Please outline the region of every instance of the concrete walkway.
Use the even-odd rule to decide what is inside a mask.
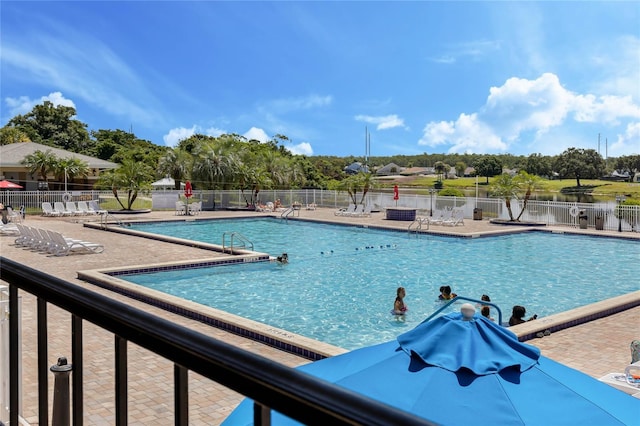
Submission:
[[[105,253],[84,255],[76,254],[63,257],[52,257],[13,246],[14,236],[0,235],[0,254],[4,257],[17,261],[203,333],[290,366],[295,366],[308,362],[303,359],[118,295],[78,280],[75,271],[111,267],[212,258],[217,255],[210,251],[92,229],[83,226],[83,221],[97,221],[88,217],[65,218],[28,217],[25,224],[57,231],[67,236],[105,244]],[[527,342],[541,348],[543,354],[597,378],[611,372],[621,371],[630,361],[629,343],[634,339],[640,339],[640,306],[624,312],[554,333],[549,336]],[[173,367],[171,363],[130,343],[129,348],[129,425],[173,425]],[[114,336],[86,322],[83,329],[85,373],[84,382],[85,423],[92,425],[111,425],[115,423],[114,398]],[[218,425],[243,397],[196,374],[190,372],[189,393],[190,425]],[[23,416],[32,424],[37,424],[36,330],[36,305],[34,296],[22,293]],[[48,311],[49,365],[54,365],[60,356],[70,357],[70,314],[50,305]],[[374,213],[370,218],[345,218],[334,216],[334,209],[320,209],[313,211],[301,210],[300,215],[304,219],[351,223],[405,229],[409,223],[386,221],[382,213]],[[468,221],[462,227],[431,227],[432,232],[470,236],[481,233],[512,232],[520,227],[503,227],[483,221]],[[170,212],[153,212],[145,215],[119,216],[121,220],[183,219]],[[622,236],[612,232],[558,227],[556,231]],[[208,218],[245,215],[231,212],[203,212],[198,218]],[[623,233],[623,237],[640,239],[640,233]],[[247,213],[254,217],[260,213]],[[50,389],[54,380],[50,376]]]

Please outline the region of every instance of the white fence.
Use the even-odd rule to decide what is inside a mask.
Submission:
[[[579,226],[579,212],[583,211],[587,221],[587,226],[610,230],[631,231],[640,232],[640,206],[632,206],[616,205],[615,201],[592,203],[574,203],[530,200],[520,220],[540,222],[549,225],[560,225]],[[504,200],[495,198],[456,197],[442,196],[435,194],[415,194],[401,193],[398,201],[393,200],[393,192],[369,192],[364,202],[372,205],[375,212],[394,206],[414,208],[426,214],[433,209],[442,209],[446,207],[462,208],[465,219],[471,219],[480,214],[484,220],[493,218],[510,219]],[[311,204],[327,208],[344,208],[352,201],[347,193],[330,190],[310,189],[298,189],[296,190],[263,190],[258,195],[258,201],[264,203],[279,199],[283,205],[287,206],[296,202],[305,206]],[[230,191],[210,190],[204,191],[194,190],[192,200],[202,201],[203,210],[226,209],[241,209],[250,208],[251,194],[237,190]],[[65,192],[60,191],[1,191],[0,202],[15,209],[23,205],[29,209],[39,211],[43,202],[64,201]],[[147,199],[152,208],[158,210],[166,210],[175,208],[175,202],[184,196],[183,191],[171,190],[169,191],[153,191],[149,194],[140,194],[139,199]],[[86,200],[97,200],[100,205],[115,196],[109,191],[73,191],[69,193],[73,201]],[[523,201],[514,199],[510,204],[514,218],[519,215],[523,207]]]

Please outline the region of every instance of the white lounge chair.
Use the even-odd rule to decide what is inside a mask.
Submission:
[[[54,211],[60,212],[58,213],[63,216],[68,216],[72,215],[72,212],[68,211],[65,206],[63,202],[54,202]]]
[[[335,212],[334,215],[339,216],[345,216],[350,214],[354,212],[356,208],[356,205],[354,204],[348,204],[350,205],[346,208],[348,209],[341,209]]]
[[[7,212],[7,218],[9,222],[18,223],[22,222],[22,214],[18,212],[16,212],[12,207],[6,206]]]
[[[344,216],[351,217],[359,217],[364,213],[364,209],[366,207],[362,204],[358,204],[352,212],[345,212]]]
[[[462,209],[460,208],[456,208],[452,210],[451,216],[448,220],[443,220],[442,223],[444,225],[451,226],[464,225],[464,213]]]
[[[98,204],[99,203],[94,200],[92,200],[88,202],[88,205],[90,209],[96,212],[96,214],[102,215],[103,214],[107,214],[108,212],[109,211],[105,209],[101,209]]]
[[[55,210],[54,209],[50,202],[43,202],[42,205],[43,216],[60,216],[63,214]]]
[[[78,210],[82,212],[86,215],[90,215],[97,214],[97,212],[91,208],[90,208],[86,202],[87,201],[78,201],[77,206]]]
[[[70,214],[75,216],[84,215],[85,213],[80,210],[77,209],[75,202],[71,201],[67,201],[69,202],[66,202],[66,209]]]
[[[16,223],[9,223],[7,224],[0,224],[0,235],[20,235],[20,232],[18,228]]]
[[[64,256],[73,253],[102,253],[105,247],[101,244],[84,241],[66,239],[61,233],[53,231],[49,231],[49,234],[56,247],[52,254],[59,256]]]

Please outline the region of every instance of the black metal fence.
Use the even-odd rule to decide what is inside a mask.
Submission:
[[[19,386],[20,356],[19,323],[21,314],[18,302],[18,291],[22,290],[37,297],[37,351],[39,424],[49,424],[47,345],[47,304],[53,304],[70,313],[72,320],[71,346],[72,380],[71,398],[72,402],[71,420],[74,425],[83,425],[83,372],[82,327],[85,320],[114,334],[116,425],[126,425],[128,420],[127,393],[127,343],[131,342],[174,362],[174,423],[180,426],[189,424],[188,401],[188,370],[193,371],[254,400],[254,425],[269,425],[271,408],[305,424],[314,425],[432,425],[428,421],[251,353],[47,274],[0,256],[0,279],[9,283],[10,333],[9,341],[10,349],[10,396],[9,425],[18,425],[21,396]]]

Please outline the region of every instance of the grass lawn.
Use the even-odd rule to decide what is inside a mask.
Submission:
[[[616,182],[591,179],[581,179],[581,186],[577,188],[575,179],[564,179],[560,180],[547,180],[541,181],[544,187],[542,192],[570,192],[572,193],[581,192],[585,194],[609,196],[624,195],[628,198],[640,199],[640,183]],[[404,177],[399,181],[388,180],[380,181],[381,188],[390,188],[397,184],[403,187],[420,188],[432,188],[437,179],[436,177]],[[469,178],[447,179],[443,181],[444,188],[469,189],[475,188],[476,180],[473,176]],[[482,187],[487,187],[487,177],[480,177],[477,184]],[[494,178],[489,178],[489,185],[490,185]]]

